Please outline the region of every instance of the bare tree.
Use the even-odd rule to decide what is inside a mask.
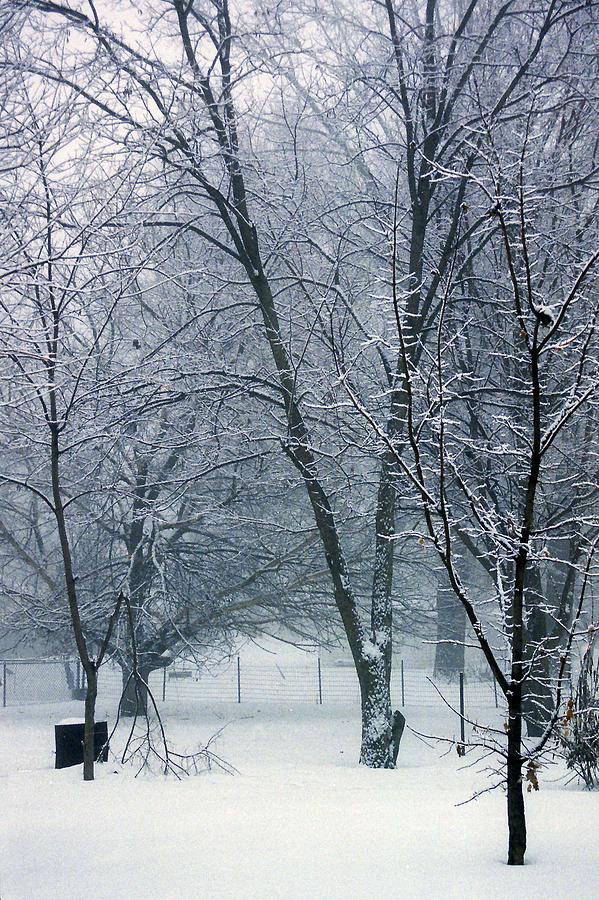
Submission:
[[[92,480],[112,442],[110,398],[118,393],[118,374],[103,365],[103,352],[110,341],[110,323],[117,304],[134,286],[124,241],[117,250],[105,230],[121,205],[117,197],[123,181],[117,177],[100,204],[90,174],[89,146],[70,141],[71,114],[56,91],[31,93],[31,85],[23,85],[12,103],[13,123],[20,125],[19,144],[13,145],[5,180],[7,200],[3,225],[5,244],[2,276],[1,325],[2,395],[1,399],[3,466],[0,481],[5,497],[22,491],[37,504],[38,520],[31,523],[39,540],[39,520],[50,523],[60,561],[55,578],[28,557],[37,579],[54,592],[61,581],[60,595],[66,600],[74,641],[86,678],[84,758],[84,780],[94,779],[94,722],[98,672],[105,656],[123,599],[118,589],[108,597],[87,603],[78,581],[79,543],[95,513],[90,495],[98,499],[105,488]],[[4,525],[21,557],[27,556],[26,546]],[[90,641],[89,630],[93,621],[101,636],[98,645]],[[28,512],[28,504],[15,504],[12,510]],[[77,501],[85,501],[85,514],[76,511]],[[16,533],[24,526],[16,520]]]
[[[469,250],[462,253],[456,241],[451,268],[446,276],[434,351],[423,356],[417,366],[409,354],[404,325],[404,305],[410,298],[402,295],[394,264],[393,296],[399,344],[408,388],[406,415],[409,455],[392,439],[358,393],[340,357],[340,373],[352,402],[380,442],[393,454],[422,506],[424,537],[439,555],[452,589],[468,617],[474,635],[506,700],[508,716],[506,746],[493,745],[505,757],[509,835],[508,864],[522,865],[527,844],[523,792],[523,766],[532,780],[537,762],[555,731],[563,695],[562,680],[576,635],[586,633],[582,617],[591,579],[597,576],[595,553],[599,536],[595,498],[594,448],[597,438],[597,302],[594,294],[599,256],[588,233],[596,228],[595,199],[588,203],[588,182],[570,156],[585,145],[586,119],[576,141],[566,148],[547,142],[548,111],[539,98],[532,97],[528,112],[508,137],[488,130],[468,199],[490,223]],[[490,593],[482,596],[464,561],[463,546],[469,547],[494,583]],[[526,744],[522,736],[525,718],[535,706],[543,709],[544,728]],[[566,570],[570,599],[566,605],[551,585],[556,567]],[[550,105],[558,133],[566,114]],[[476,406],[477,428],[472,429],[471,406]],[[476,273],[469,269],[469,258],[476,252]],[[581,228],[580,209],[586,205],[587,215]],[[554,663],[540,670],[542,660]],[[572,86],[563,85],[566,98]]]

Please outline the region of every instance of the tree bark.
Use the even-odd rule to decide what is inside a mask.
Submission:
[[[267,337],[282,387],[289,433],[283,448],[301,475],[312,507],[334,588],[335,601],[342,620],[358,676],[362,701],[362,736],[360,762],[371,767],[392,767],[392,719],[390,695],[392,606],[391,602],[393,510],[395,491],[389,466],[383,463],[377,508],[377,531],[370,634],[361,622],[357,600],[352,589],[348,567],[332,506],[321,482],[307,427],[298,402],[292,369],[283,340],[273,296],[268,282],[262,271],[261,259],[255,250],[255,268],[259,274],[252,276],[252,282],[260,303]]]
[[[94,753],[95,709],[97,694],[97,670],[95,661],[90,657],[81,619],[70,542],[67,529],[62,495],[60,475],[60,462],[59,431],[56,407],[56,390],[54,384],[54,363],[51,370],[50,408],[51,412],[50,430],[51,440],[51,474],[55,516],[59,538],[62,557],[67,597],[74,637],[80,661],[85,672],[87,684],[85,703],[84,732],[84,781],[94,780]],[[56,336],[58,332],[56,324]]]
[[[153,669],[141,666],[138,670],[137,676],[129,669],[123,667],[122,672],[122,679],[123,689],[120,704],[120,715],[123,717],[146,716],[148,705],[148,681],[150,674]]]
[[[525,656],[530,670],[523,686],[522,710],[527,726],[528,737],[541,737],[550,721],[554,708],[554,699],[551,687],[551,658],[547,638],[549,631],[546,615],[533,598],[532,606],[529,610],[525,636]]]
[[[95,711],[97,695],[97,673],[95,668],[92,664],[86,671],[87,688],[85,702],[84,733],[84,752],[83,775],[84,781],[89,781],[94,780],[94,775],[95,753],[94,749],[95,739]]]
[[[384,659],[381,655],[366,662],[362,662],[358,669],[361,697],[362,736],[361,741],[360,764],[375,768],[395,768],[396,755],[393,737],[393,717],[391,707],[389,680]]]
[[[522,736],[522,719],[521,686],[515,686],[509,705],[507,766],[507,799],[509,840],[508,851],[508,865],[523,865],[526,848],[526,828],[522,774],[521,740]]]

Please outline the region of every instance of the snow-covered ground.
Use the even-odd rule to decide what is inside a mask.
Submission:
[[[167,726],[176,749],[197,750],[218,728],[228,724],[215,749],[241,772],[234,777],[213,772],[180,781],[148,775],[137,777],[114,761],[97,766],[97,781],[83,784],[80,768],[53,770],[53,723],[80,714],[82,704],[69,703],[0,710],[0,779],[1,811],[0,900],[75,900],[92,897],[96,900],[188,900],[364,900],[374,898],[506,898],[590,900],[599,896],[598,836],[599,796],[565,784],[551,768],[541,773],[541,791],[526,796],[530,840],[526,868],[510,869],[504,863],[506,850],[505,801],[501,791],[486,794],[473,803],[455,806],[487,783],[486,774],[465,766],[453,751],[442,758],[440,746],[430,747],[406,731],[396,772],[370,771],[355,765],[360,732],[356,711],[337,707],[219,704],[169,708]],[[449,712],[407,710],[408,723],[413,727],[453,736],[456,722]]]

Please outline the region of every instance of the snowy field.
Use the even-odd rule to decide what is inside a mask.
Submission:
[[[195,750],[223,725],[227,725],[215,749],[240,771],[235,777],[213,772],[180,781],[145,775],[136,778],[114,760],[97,767],[97,781],[83,784],[80,768],[53,770],[53,724],[61,719],[81,714],[82,703],[67,703],[0,710],[0,791],[2,796],[0,874],[0,900],[75,900],[92,897],[96,900],[185,900],[351,900],[432,898],[506,898],[590,900],[599,896],[598,832],[599,794],[587,793],[575,784],[565,785],[558,769],[541,772],[541,792],[528,795],[529,849],[525,869],[509,869],[504,863],[506,851],[505,800],[500,790],[462,806],[455,806],[488,783],[485,773],[464,765],[454,752],[444,756],[439,746],[430,747],[406,731],[397,772],[371,771],[356,766],[360,724],[355,711],[338,707],[254,705],[181,706],[168,712],[167,725],[176,749]],[[456,728],[449,712],[407,710],[408,724],[452,736]],[[122,729],[114,746],[124,739]]]

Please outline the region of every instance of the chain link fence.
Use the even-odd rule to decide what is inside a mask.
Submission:
[[[76,661],[66,659],[62,660],[13,659],[0,661],[0,672],[2,703],[3,707],[42,703],[62,702],[79,698],[83,687],[80,664]]]
[[[313,657],[304,664],[245,664],[238,656],[228,667],[213,672],[189,665],[178,665],[152,672],[148,684],[156,702],[160,705],[179,702],[292,703],[355,705],[359,703],[359,686],[353,666],[322,666],[320,659]],[[3,706],[61,702],[84,698],[84,682],[79,661],[68,660],[0,660],[1,693]],[[501,702],[494,681],[470,680],[467,676],[462,680],[463,697],[460,696],[460,681],[435,683],[426,670],[406,669],[400,659],[394,669],[391,687],[393,708],[449,706],[458,711],[462,703],[466,709],[498,708]],[[116,665],[108,664],[102,667],[99,676],[99,701],[116,705],[122,692],[122,672]]]

